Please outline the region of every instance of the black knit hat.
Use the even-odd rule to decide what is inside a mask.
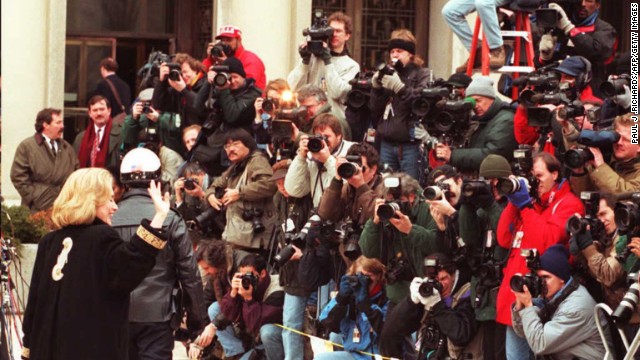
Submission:
[[[548,248],[540,258],[540,267],[541,269],[553,274],[566,282],[570,279],[571,276],[567,250],[563,244],[557,244]]]
[[[434,185],[436,179],[443,175],[445,176],[445,180],[454,177],[458,175],[458,170],[454,167],[450,165],[441,165],[432,170],[427,177],[427,181],[428,185]]]
[[[246,78],[246,74],[243,65],[240,60],[234,57],[229,57],[221,64],[229,67],[229,72],[231,73],[235,73],[239,75],[244,78]]]

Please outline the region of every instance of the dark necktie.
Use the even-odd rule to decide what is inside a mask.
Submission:
[[[54,156],[54,158],[57,154],[55,140],[51,139],[50,138],[50,143],[52,152]]]

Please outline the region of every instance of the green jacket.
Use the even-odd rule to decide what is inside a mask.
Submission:
[[[388,255],[391,258],[403,253],[410,261],[416,276],[424,276],[423,267],[424,257],[435,252],[445,251],[445,244],[439,238],[439,232],[429,210],[429,205],[420,198],[410,215],[413,225],[409,234],[405,235],[396,230],[392,225],[376,224],[370,218],[366,223],[361,234],[359,244],[365,257],[381,259],[382,251],[380,244],[382,226],[390,226],[393,231],[394,239],[385,239],[385,241],[392,241],[391,250]],[[396,304],[409,294],[409,287],[410,281],[399,281],[393,284],[386,285],[385,291],[391,303]]]
[[[473,120],[477,120],[479,124],[479,128],[471,135],[470,139],[469,146],[461,149],[454,149],[451,155],[450,164],[456,167],[463,172],[478,172],[481,163],[488,154],[498,154],[510,161],[513,159],[513,150],[518,147],[514,134],[514,127],[513,123],[514,113],[509,109],[505,107],[505,103],[497,98],[488,110],[483,116]]]
[[[141,114],[138,119],[134,119],[131,114],[125,118],[122,129],[122,141],[126,150],[137,147],[139,140],[139,135],[140,131],[149,127],[150,125],[155,127],[158,135],[161,140],[163,145],[173,150],[182,156],[186,154],[186,149],[182,141],[182,130],[180,117],[177,113],[167,112],[161,112],[158,120],[155,124],[149,120],[145,114]]]

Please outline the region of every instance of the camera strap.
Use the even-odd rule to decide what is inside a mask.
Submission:
[[[563,288],[558,296],[555,297],[547,303],[544,306],[539,313],[540,320],[544,324],[550,321],[560,304],[572,293],[577,289],[580,285],[578,281],[572,278],[570,283]]]
[[[118,93],[113,84],[108,78],[105,78],[105,80],[108,84],[115,98],[117,103],[121,110],[126,113],[125,108],[120,99],[119,93]]]

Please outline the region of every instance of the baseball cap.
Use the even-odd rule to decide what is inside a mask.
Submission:
[[[226,25],[219,28],[218,35],[214,39],[218,39],[222,37],[237,38],[241,38],[242,34],[241,30],[238,28],[232,25]]]

